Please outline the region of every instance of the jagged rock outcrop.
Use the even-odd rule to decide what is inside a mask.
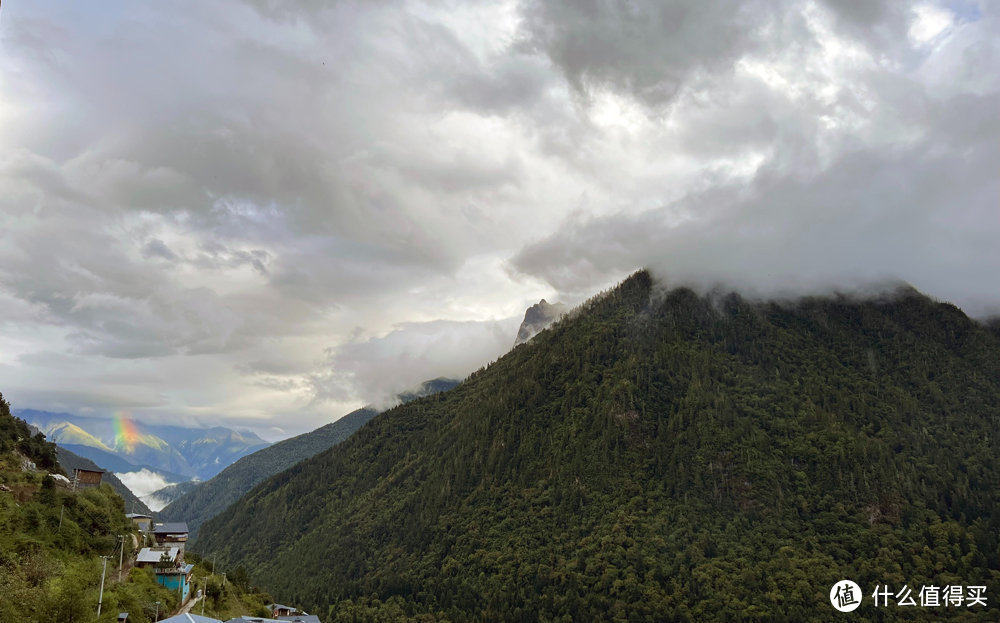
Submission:
[[[568,311],[567,306],[561,303],[548,303],[544,298],[538,303],[526,309],[525,317],[520,326],[515,342],[515,346],[526,342],[557,320]]]

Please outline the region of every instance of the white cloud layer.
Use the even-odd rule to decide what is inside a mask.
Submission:
[[[0,364],[5,394],[18,406],[99,414],[127,407],[137,417],[218,423],[297,433],[437,375],[460,376],[505,352],[526,306],[540,299],[577,301],[645,264],[674,280],[717,282],[764,292],[843,287],[870,280],[901,279],[979,315],[999,310],[1000,177],[1000,18],[994,3],[967,1],[758,0],[740,3],[694,0],[456,2],[272,2],[268,0],[145,4],[117,0],[94,6],[71,2],[14,3],[0,12]]]
[[[145,468],[132,472],[116,472],[115,474],[129,490],[144,502],[148,499],[152,499],[150,495],[169,485],[178,484],[165,479],[161,473],[149,470]],[[157,511],[165,505],[161,504],[159,508],[148,507],[152,510]]]

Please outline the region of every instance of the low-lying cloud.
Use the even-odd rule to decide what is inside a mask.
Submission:
[[[132,472],[116,472],[115,474],[135,496],[139,498],[153,511],[159,511],[167,504],[164,500],[158,498],[153,494],[167,486],[178,483],[167,480],[162,474],[143,468]]]
[[[313,376],[310,380],[314,401],[341,400],[354,396],[365,396],[377,408],[383,409],[398,403],[397,394],[417,388],[422,382],[438,378],[463,379],[477,369],[491,362],[511,349],[521,318],[513,317],[495,321],[475,322],[438,321],[423,323],[406,323],[381,337],[349,342],[331,351],[324,363],[328,371]]]

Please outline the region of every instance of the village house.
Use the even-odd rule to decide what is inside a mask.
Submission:
[[[176,591],[180,594],[182,603],[186,602],[189,597],[192,580],[192,575],[194,567],[192,564],[183,564],[178,566],[166,568],[155,568],[156,582],[170,590]]]
[[[92,470],[80,468],[74,469],[74,477],[73,481],[74,489],[79,490],[84,488],[100,486],[104,470]]]
[[[151,548],[142,548],[137,555],[136,560],[136,567],[146,567],[165,566],[169,564],[171,566],[177,566],[180,561],[180,550],[176,547],[153,547]]]
[[[134,525],[144,532],[148,532],[152,525],[152,517],[148,515],[136,513],[127,513],[126,517],[131,520]]]
[[[293,607],[275,603],[266,606],[271,613],[273,617],[294,615],[299,613],[298,609]]]
[[[165,619],[161,619],[159,623],[223,623],[221,620],[205,616],[187,613],[183,614],[175,615]]]
[[[314,623],[321,623],[317,615],[311,615],[299,614],[301,615],[280,616],[277,618],[265,618],[246,615],[228,620],[224,623],[285,623],[289,622]]]
[[[190,592],[191,578],[194,566],[190,564],[183,564],[182,557],[182,551],[177,547],[148,547],[140,550],[136,558],[136,567],[150,567],[154,569],[157,583],[169,589],[180,593],[182,602],[187,600]]]
[[[166,523],[158,523],[153,525],[152,532],[155,540],[158,546],[177,547],[180,549],[181,560],[183,558],[185,545],[188,538],[188,528],[186,522],[170,522]]]

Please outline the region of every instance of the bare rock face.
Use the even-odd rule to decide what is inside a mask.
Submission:
[[[528,341],[538,333],[546,328],[568,311],[565,305],[561,303],[550,304],[543,298],[539,303],[533,305],[526,310],[525,316],[520,326],[515,342],[515,346]]]

